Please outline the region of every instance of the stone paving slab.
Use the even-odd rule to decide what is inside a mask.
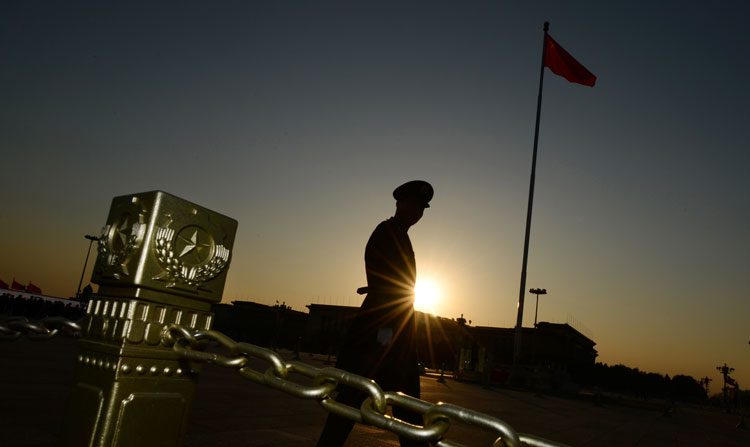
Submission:
[[[527,391],[499,388],[487,390],[477,385],[449,380],[444,384],[438,383],[435,377],[422,377],[423,400],[444,401],[480,411],[505,420],[518,431],[530,433],[574,446],[695,446],[750,447],[750,431],[735,429],[739,416],[700,406],[678,405],[672,415],[665,415],[660,401],[597,405],[587,400],[535,395]],[[233,371],[209,365],[205,368],[197,388],[185,441],[185,447],[314,447],[327,413],[315,402],[297,400],[278,391],[254,384]],[[54,447],[73,377],[74,340],[56,339],[48,342],[17,341],[0,343],[0,447]],[[397,437],[375,428],[357,425],[346,446],[398,446]],[[494,441],[490,434],[458,425],[449,430],[449,438],[469,445],[488,446]],[[323,367],[324,356],[303,355],[303,361]]]

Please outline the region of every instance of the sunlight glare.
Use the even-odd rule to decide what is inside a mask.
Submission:
[[[419,311],[432,314],[436,314],[437,309],[441,293],[439,285],[434,280],[427,278],[423,279],[418,279],[415,288],[415,297],[414,308]]]

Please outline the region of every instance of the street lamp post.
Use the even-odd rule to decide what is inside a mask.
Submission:
[[[82,281],[85,274],[87,264],[90,254],[91,247],[94,241],[99,241],[100,239],[98,237],[90,235],[83,236],[90,241],[83,267],[82,273],[79,282],[76,295],[76,298],[80,299]]]
[[[546,289],[533,288],[528,291],[529,292],[536,295],[536,303],[535,316],[534,327],[538,326],[537,325],[538,305],[539,294],[540,295],[544,295],[548,294]]]
[[[716,369],[718,371],[722,374],[723,380],[723,390],[722,399],[727,411],[728,411],[728,402],[727,398],[728,392],[728,378],[730,373],[734,371],[735,368],[731,367],[730,368],[725,362],[723,366],[717,366]]]

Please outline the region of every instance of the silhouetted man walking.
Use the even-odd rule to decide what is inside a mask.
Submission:
[[[337,359],[336,367],[374,379],[386,391],[400,391],[414,397],[420,397],[420,387],[415,335],[416,329],[413,306],[416,271],[415,257],[407,230],[420,220],[434,193],[432,186],[424,181],[416,180],[405,183],[394,190],[393,196],[396,200],[396,211],[394,216],[380,223],[373,232],[368,241],[365,252],[365,262],[367,281],[367,295],[354,320]],[[353,427],[353,422],[334,414],[330,414],[317,445],[321,447],[337,447],[343,445]],[[358,408],[367,396],[361,391],[340,385],[336,401]],[[392,409],[396,418],[418,425],[423,425],[422,417],[418,414],[397,407]],[[426,446],[426,443],[400,438],[401,446]]]

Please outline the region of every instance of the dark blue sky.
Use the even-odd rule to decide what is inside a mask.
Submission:
[[[0,147],[4,161],[0,224],[0,279],[31,281],[56,296],[74,293],[87,244],[82,235],[99,231],[113,196],[155,189],[165,190],[236,218],[240,223],[225,299],[283,300],[299,309],[312,301],[359,304],[354,289],[364,284],[363,249],[371,228],[394,211],[390,191],[406,179],[424,178],[435,184],[436,196],[423,221],[411,231],[421,278],[431,278],[443,291],[434,311],[450,318],[463,313],[476,324],[510,326],[515,320],[542,39],[542,22],[551,21],[551,35],[600,79],[592,90],[546,72],[528,286],[549,289],[540,306],[541,320],[575,321],[597,341],[601,359],[661,372],[709,375],[724,361],[736,367],[741,382],[750,382],[748,267],[750,210],[747,142],[750,66],[745,21],[750,9],[745,2],[395,2],[94,2],[11,1],[0,3]],[[527,306],[526,325],[533,321],[533,309]]]

